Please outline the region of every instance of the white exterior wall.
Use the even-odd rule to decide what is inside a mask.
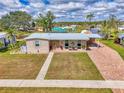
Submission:
[[[44,53],[48,53],[49,51],[49,41],[47,40],[39,40],[35,39],[37,40],[28,40],[26,41],[27,49],[27,53],[30,54],[36,54],[40,53],[40,54]],[[35,46],[35,41],[39,41],[40,42],[40,46]]]

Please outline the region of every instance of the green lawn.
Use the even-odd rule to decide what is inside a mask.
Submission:
[[[13,55],[5,54],[1,54],[0,57],[0,79],[35,79],[37,75],[40,70],[40,69],[43,64],[45,60],[47,55]]]
[[[111,89],[82,89],[74,88],[76,89],[72,88],[0,88],[0,93],[112,93]]]
[[[114,43],[114,41],[112,40],[101,40],[101,42],[113,49],[117,51],[124,60],[124,47],[118,44]]]
[[[84,52],[80,53],[57,53],[54,55],[51,63],[46,76],[45,79],[65,79],[80,80],[103,80],[103,78],[99,72],[96,67],[93,63],[89,57],[87,53],[83,53]]]

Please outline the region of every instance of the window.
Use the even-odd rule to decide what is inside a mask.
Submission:
[[[35,41],[35,46],[38,47],[40,46],[40,41]]]
[[[77,44],[78,48],[79,50],[81,47],[81,41],[79,39]]]
[[[65,43],[65,48],[68,48],[69,44],[68,45],[68,40],[66,40]]]

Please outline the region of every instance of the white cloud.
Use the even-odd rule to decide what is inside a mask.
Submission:
[[[0,18],[9,12],[3,11],[1,12],[0,13]]]
[[[75,19],[78,18],[83,19],[83,15],[85,17],[86,14],[90,12],[94,12],[97,19],[98,18],[107,18],[109,14],[113,13],[121,18],[124,14],[124,0],[115,0],[112,2],[107,2],[107,0],[100,0],[96,2],[96,0],[49,0],[50,4],[44,5],[46,4],[41,1],[43,0],[29,0],[30,4],[26,6],[19,2],[19,0],[0,0],[0,16],[2,16],[11,11],[21,10],[31,14],[32,15],[36,18],[36,16],[40,13],[45,13],[50,10],[51,11],[58,17],[56,18],[63,18],[61,19],[67,18],[71,18]]]
[[[20,7],[21,7],[21,3],[17,0],[0,0],[0,4],[2,4],[6,6],[7,7],[15,8]]]
[[[30,3],[30,6],[36,8],[41,8],[46,6],[42,3]]]
[[[80,3],[71,2],[67,3],[54,5],[50,5],[49,8],[51,9],[55,9],[61,11],[67,11],[75,9],[82,9],[84,6],[84,4]]]

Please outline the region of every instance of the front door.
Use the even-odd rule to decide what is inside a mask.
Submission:
[[[60,45],[59,41],[50,41],[50,50],[52,50],[56,49],[60,47]]]

